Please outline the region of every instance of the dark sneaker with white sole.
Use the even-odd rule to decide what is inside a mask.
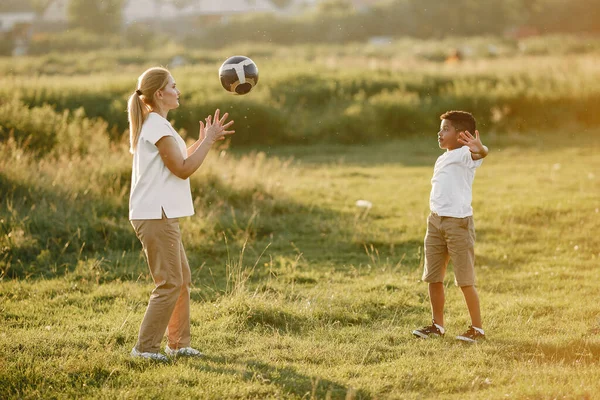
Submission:
[[[435,321],[432,321],[432,325],[421,328],[413,331],[412,334],[417,337],[425,339],[433,337],[443,337],[445,333],[444,328],[436,324]]]
[[[485,339],[485,335],[482,329],[476,328],[472,326],[469,326],[469,328],[466,332],[461,335],[457,336],[456,339],[466,342],[472,343],[476,343],[477,342]]]

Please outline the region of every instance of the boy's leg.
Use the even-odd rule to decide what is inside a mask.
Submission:
[[[471,319],[473,327],[482,328],[482,322],[480,308],[480,304],[478,294],[475,286],[462,286],[461,289],[463,293],[468,309]]]
[[[432,213],[427,220],[428,225],[426,235],[424,241],[424,249],[425,257],[424,270],[422,280],[428,282],[428,286],[433,319],[435,323],[443,327],[444,323],[444,316],[443,316],[445,301],[444,287],[443,282],[449,259],[449,254],[445,239],[441,230],[442,217]]]
[[[474,267],[475,261],[474,247],[475,241],[475,232],[473,216],[463,218],[454,218],[446,220],[445,231],[447,235],[448,248],[450,256],[454,265],[455,279],[456,284],[461,287],[473,326],[478,328],[482,327],[479,297],[475,285],[475,271]]]
[[[432,312],[432,318],[435,323],[443,327],[444,325],[444,309],[445,299],[444,286],[442,282],[438,282],[436,283],[429,283],[429,293],[430,301]]]

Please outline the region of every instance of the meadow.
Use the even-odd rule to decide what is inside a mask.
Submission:
[[[126,101],[135,88],[135,79],[145,68],[159,64],[172,68],[182,92],[181,107],[170,115],[175,127],[192,135],[197,133],[198,120],[218,107],[226,109],[238,122],[235,146],[328,143],[361,144],[374,140],[401,138],[436,129],[438,123],[435,117],[450,108],[468,109],[477,114],[479,125],[487,130],[517,131],[554,129],[559,126],[591,128],[600,125],[600,115],[592,111],[600,107],[600,68],[596,60],[600,52],[600,40],[564,38],[531,39],[518,42],[484,37],[475,39],[457,38],[440,42],[404,39],[388,46],[358,44],[284,47],[260,44],[239,45],[217,50],[188,49],[175,45],[158,50],[126,49],[79,53],[53,53],[37,56],[0,59],[0,123],[3,127],[0,138],[6,138],[11,131],[20,143],[35,132],[39,140],[29,143],[32,150],[50,152],[58,141],[42,121],[53,117],[48,110],[37,110],[49,103],[57,113],[83,111],[82,115],[92,119],[100,118],[108,124],[107,130],[113,141],[123,138],[127,126]],[[218,66],[231,54],[246,54],[258,64],[261,81],[251,96],[233,99],[221,87],[217,77]],[[468,54],[464,62],[445,63],[445,55],[457,48]],[[21,122],[19,116],[31,122]]]
[[[600,390],[600,308],[595,274],[600,256],[600,158],[600,127],[595,110],[600,92],[596,50],[573,55],[508,53],[496,58],[478,57],[452,65],[410,54],[398,57],[378,48],[264,49],[260,81],[256,91],[243,99],[225,95],[211,77],[219,58],[172,69],[184,93],[182,109],[173,114],[174,124],[192,140],[198,120],[217,106],[232,112],[237,132],[231,142],[221,145],[191,179],[196,215],[180,222],[193,276],[192,343],[207,355],[201,359],[178,359],[162,365],[129,358],[152,285],[143,254],[127,218],[131,160],[123,131],[124,102],[141,68],[162,60],[149,54],[129,65],[116,62],[86,73],[55,66],[70,65],[56,55],[0,60],[0,219],[0,398],[280,398],[405,399],[438,398],[593,399]],[[435,137],[440,109],[472,107],[480,111],[482,139],[492,151],[475,177],[476,268],[487,340],[472,347],[454,340],[469,324],[461,294],[447,275],[447,336],[440,340],[418,341],[409,333],[430,321],[426,284],[420,282],[430,180],[435,160],[441,153]],[[111,58],[93,53],[65,59],[87,60]],[[357,208],[356,200],[370,200],[372,209]],[[536,105],[543,105],[541,112],[524,117]],[[322,126],[337,127],[337,135]]]

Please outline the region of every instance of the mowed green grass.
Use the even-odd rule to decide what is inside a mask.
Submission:
[[[403,399],[596,398],[600,390],[600,295],[597,277],[600,257],[600,131],[559,134],[482,137],[492,150],[475,177],[473,205],[477,232],[476,265],[487,342],[468,346],[453,339],[469,325],[465,304],[450,272],[447,277],[446,338],[426,341],[412,338],[410,331],[431,321],[426,284],[421,282],[422,248],[433,164],[440,153],[433,131],[430,137],[351,147],[335,146],[281,147],[254,153],[213,153],[203,173],[219,177],[222,190],[247,186],[252,194],[239,197],[263,205],[236,223],[235,204],[210,203],[217,209],[231,208],[232,216],[222,234],[205,234],[215,210],[197,204],[197,216],[181,221],[194,276],[191,311],[193,344],[207,355],[202,359],[179,359],[163,365],[129,358],[152,286],[139,246],[124,248],[121,254],[82,255],[77,266],[55,276],[0,280],[0,398],[282,398]],[[354,205],[360,198],[374,203],[368,213]],[[106,192],[116,202],[127,197]],[[193,185],[201,185],[201,178],[196,176]]]

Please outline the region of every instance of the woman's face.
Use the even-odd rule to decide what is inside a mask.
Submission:
[[[181,93],[176,87],[176,83],[173,77],[169,74],[168,82],[166,86],[162,89],[157,92],[157,98],[159,105],[161,109],[166,111],[170,110],[175,109],[179,106],[179,97]]]

